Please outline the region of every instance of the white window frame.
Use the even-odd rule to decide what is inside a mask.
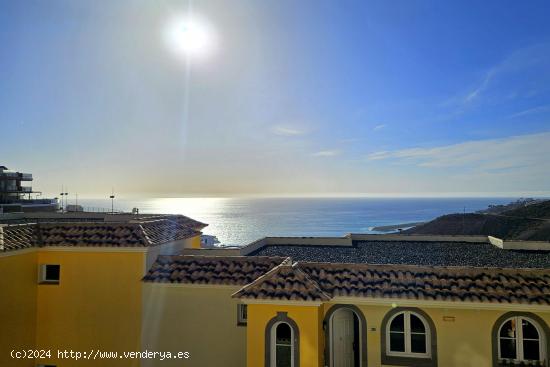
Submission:
[[[295,351],[295,344],[294,340],[295,340],[294,330],[292,326],[288,323],[283,321],[279,321],[274,324],[271,329],[271,342],[270,365],[272,367],[277,367],[276,360],[276,346],[277,348],[276,339],[276,333],[277,327],[281,324],[286,324],[290,329],[291,333],[290,338],[291,336],[291,342],[290,346],[291,350],[291,367],[294,367]]]
[[[244,312],[244,310],[247,310],[247,305],[245,304],[238,304],[237,307],[237,322],[238,324],[243,326],[247,324],[247,317],[245,317]]]
[[[532,324],[538,332],[539,338],[539,361],[546,361],[546,355],[545,344],[546,342],[544,332],[538,323],[534,320],[528,317],[522,316],[513,316],[503,321],[499,326],[496,337],[497,337],[498,356],[497,356],[499,361],[527,362],[533,360],[524,360],[523,340],[524,342],[522,322],[524,320]],[[502,358],[501,355],[501,337],[500,335],[502,327],[511,320],[515,320],[516,324],[516,359]],[[508,340],[514,338],[503,338]],[[534,339],[525,339],[528,340],[536,340]]]
[[[39,283],[45,284],[43,283],[54,284],[58,284],[60,283],[61,273],[61,268],[60,264],[42,264],[40,265],[39,274]],[[47,279],[46,277],[47,271],[47,267],[49,266],[58,266],[59,268],[59,279]]]
[[[386,325],[386,352],[387,356],[421,358],[431,358],[431,331],[427,320],[421,315],[413,311],[403,311],[395,314],[389,319]],[[426,353],[415,353],[411,352],[411,336],[412,334],[410,326],[410,316],[413,315],[418,317],[424,325],[425,331]],[[390,328],[393,321],[398,315],[404,315],[404,330],[405,352],[392,351],[390,341]]]

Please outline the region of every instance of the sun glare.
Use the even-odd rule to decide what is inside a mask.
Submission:
[[[208,22],[203,18],[196,16],[181,16],[173,19],[167,24],[164,34],[164,38],[167,45],[173,52],[182,57],[203,57],[207,56],[213,52],[215,47],[215,32]]]

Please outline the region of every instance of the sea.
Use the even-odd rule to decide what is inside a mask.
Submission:
[[[348,233],[380,233],[373,230],[374,227],[407,223],[428,221],[445,214],[471,212],[487,208],[491,204],[506,204],[518,198],[366,198],[159,198],[137,199],[114,199],[113,206],[115,210],[130,211],[134,208],[138,208],[140,213],[171,214],[182,214],[208,224],[202,233],[218,237],[220,245],[233,246],[243,246],[265,236],[342,236]],[[110,199],[85,199],[77,202],[87,210],[94,211],[111,211],[111,203]]]

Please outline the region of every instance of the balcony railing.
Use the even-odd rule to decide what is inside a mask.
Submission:
[[[0,189],[0,193],[14,194],[21,193],[32,193],[32,187],[24,186],[23,187],[12,189],[13,188],[5,189]]]

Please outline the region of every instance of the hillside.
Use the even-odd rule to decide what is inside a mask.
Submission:
[[[546,200],[535,204],[529,204],[517,209],[506,211],[500,214],[510,216],[524,217],[533,218],[539,218],[550,219],[550,200]]]
[[[503,212],[512,210],[524,207],[530,205],[539,203],[544,200],[539,199],[527,198],[523,198],[507,204],[489,205],[488,208],[481,210],[475,212],[481,214],[502,214]]]
[[[444,215],[422,225],[421,225],[402,232],[408,234],[471,235],[489,235],[506,239],[537,240],[550,241],[550,200],[534,204],[530,204],[516,209],[505,211],[500,214],[483,214],[473,213]]]

